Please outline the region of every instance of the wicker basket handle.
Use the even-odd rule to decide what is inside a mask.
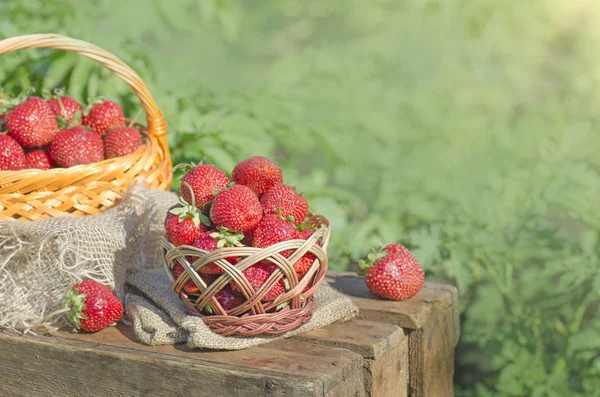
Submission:
[[[146,112],[149,134],[156,137],[166,157],[169,156],[168,144],[166,139],[167,127],[163,114],[156,104],[143,80],[127,65],[114,55],[98,47],[87,42],[55,34],[34,34],[13,37],[0,41],[0,55],[21,49],[40,48],[58,49],[77,53],[93,60],[110,70],[118,76],[130,86],[140,100],[143,108]]]

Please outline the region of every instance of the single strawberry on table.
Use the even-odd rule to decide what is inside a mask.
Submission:
[[[276,164],[268,158],[260,156],[255,156],[238,163],[232,171],[232,179],[237,184],[247,186],[253,190],[259,198],[276,183],[283,183],[282,169]]]
[[[77,328],[87,332],[96,332],[120,320],[123,312],[123,307],[121,302],[109,287],[93,280],[85,280],[73,285],[61,302],[62,309],[50,314],[41,322],[45,322],[50,318],[58,314],[65,313],[71,321]]]
[[[360,267],[359,274],[365,275],[365,282],[369,290],[374,294],[382,298],[390,300],[402,300],[407,299],[417,294],[421,288],[424,282],[424,274],[423,270],[415,258],[408,249],[397,244],[393,244],[385,247],[379,252],[374,252],[368,255],[366,259],[362,260],[359,264]]]
[[[229,188],[221,190],[214,198],[210,210],[210,217],[213,223],[218,227],[224,227],[233,232],[245,232],[254,229],[262,219],[263,215],[263,210],[256,195],[249,187],[241,185],[235,185]]]
[[[49,152],[39,149],[26,153],[27,167],[31,169],[37,169],[46,170],[52,168],[52,161],[48,153]]]
[[[107,131],[103,137],[104,151],[104,155],[106,159],[124,156],[132,153],[143,144],[139,131],[137,129],[130,127],[116,127]]]
[[[22,146],[26,148],[37,147],[45,145],[49,143],[54,139],[58,132],[58,124],[55,116],[49,104],[41,98],[37,97],[29,97],[25,101],[9,110],[5,117],[4,122],[7,130],[7,134],[13,138]]]
[[[197,165],[191,164],[182,164],[175,167],[176,168],[189,169],[181,179],[180,192],[181,196],[189,203],[194,203],[198,208],[202,209],[209,201],[213,200],[213,192],[223,190],[229,183],[229,179],[223,171],[209,164],[201,164]]]
[[[49,150],[50,157],[54,163],[61,167],[70,167],[78,165],[94,163],[104,160],[104,151],[102,139],[97,133],[82,127],[70,127],[62,130],[58,133],[50,145]]]
[[[25,153],[23,149],[16,140],[7,135],[0,133],[0,171],[7,170],[21,170],[27,168],[27,161]]]
[[[69,96],[65,95],[56,95],[56,97],[48,100],[47,102],[56,117],[58,117],[70,123],[74,121],[74,117],[78,112],[80,116],[82,112],[82,107],[76,100]]]
[[[293,187],[282,183],[276,183],[261,196],[260,201],[266,215],[267,214],[279,214],[283,217],[292,217],[294,223],[302,223],[308,214],[308,202],[304,197],[297,193]]]
[[[109,100],[105,100],[101,102],[94,104],[83,118],[82,124],[89,127],[97,133],[102,135],[111,128],[125,126],[125,121],[123,109],[119,104]]]
[[[212,230],[210,231],[199,234],[192,244],[195,247],[210,252],[223,247],[243,246],[240,241],[243,237],[243,233],[232,233],[226,230]],[[211,262],[198,269],[198,273],[215,274],[221,274],[225,271],[215,263]],[[230,263],[233,264],[237,263],[239,259],[237,256],[224,258]],[[188,262],[193,263],[198,257],[187,257]]]
[[[187,245],[191,245],[200,234],[206,231],[206,225],[201,222],[201,215],[197,208],[193,207],[182,200],[180,204],[176,204],[169,209],[165,218],[164,224],[166,237],[174,246]]]

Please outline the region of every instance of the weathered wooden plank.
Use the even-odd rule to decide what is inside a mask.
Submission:
[[[143,346],[133,341],[128,327],[107,328],[96,334],[63,335],[50,337],[19,336],[5,332],[0,334],[0,350],[3,358],[0,362],[1,389],[3,394],[18,396],[26,389],[28,396],[69,395],[110,396],[178,396],[182,395],[273,396],[337,396],[349,379],[360,379],[352,385],[362,394],[362,357],[347,350],[320,346],[318,354],[305,353],[315,345],[306,343],[288,351],[272,348],[254,348],[236,352],[190,350],[182,345],[153,347]]]
[[[347,294],[360,308],[359,318],[397,325],[408,331],[409,341],[409,377],[411,389],[411,397],[450,397],[454,395],[452,379],[454,372],[454,347],[458,339],[458,301],[456,288],[449,285],[426,282],[420,292],[413,298],[401,302],[387,301],[378,298],[369,292],[362,278],[348,272],[329,272],[327,279],[330,285]]]
[[[423,396],[450,397],[454,396],[453,385],[454,368],[453,315],[452,310],[448,309],[432,317],[429,323],[422,328],[410,332],[409,343],[410,381],[410,385],[413,392],[412,396],[419,397]]]
[[[301,334],[294,338],[319,344],[343,348],[356,352],[363,357],[365,390],[368,396],[379,397],[405,397],[407,393],[408,371],[408,339],[401,328],[393,325],[356,319],[343,323],[337,323],[321,329]]]

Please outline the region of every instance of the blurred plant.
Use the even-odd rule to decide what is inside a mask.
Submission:
[[[171,149],[176,162],[203,158],[229,171],[238,160],[254,155],[268,155],[282,164],[288,182],[301,187],[316,211],[327,215],[334,227],[330,251],[332,268],[346,269],[374,243],[400,241],[410,246],[429,275],[455,281],[461,293],[462,337],[457,353],[457,395],[462,396],[600,396],[600,244],[600,211],[594,201],[600,193],[600,142],[597,138],[597,109],[600,103],[600,59],[596,55],[600,7],[589,1],[536,0],[508,5],[502,0],[396,1],[327,0],[211,1],[104,1],[95,5],[73,0],[0,2],[0,36],[5,37],[37,31],[58,32],[86,39],[124,58],[147,82],[169,121]],[[134,114],[138,103],[126,85],[89,61],[62,52],[36,50],[4,55],[0,76],[6,93],[29,87],[65,86],[79,100],[99,93],[124,102],[128,114]]]

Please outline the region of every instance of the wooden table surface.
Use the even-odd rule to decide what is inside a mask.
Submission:
[[[121,324],[93,334],[77,334],[62,332],[44,336],[22,336],[5,331],[0,333],[0,378],[0,396],[264,396],[381,396],[406,397],[411,387],[411,397],[453,397],[454,347],[458,337],[458,306],[456,288],[444,284],[426,283],[417,296],[402,302],[381,301],[369,293],[361,279],[349,273],[329,272],[327,281],[334,287],[349,295],[360,308],[359,318],[302,334],[295,337],[240,351],[217,351],[190,349],[183,345],[150,347],[137,343],[130,327]]]

